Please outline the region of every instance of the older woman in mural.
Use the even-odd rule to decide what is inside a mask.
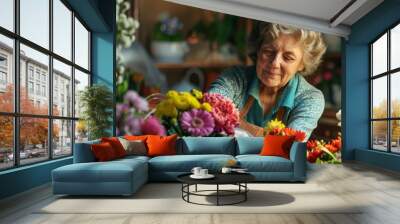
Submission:
[[[211,86],[209,91],[221,94],[233,100],[240,110],[241,121],[240,127],[255,136],[261,136],[265,125],[269,121],[276,118],[282,121],[289,127],[306,132],[308,138],[316,125],[324,109],[324,97],[321,91],[309,84],[303,76],[309,75],[316,70],[326,49],[325,44],[320,33],[276,24],[268,24],[262,27],[255,42],[253,58],[256,66],[244,67],[235,67],[225,70]]]

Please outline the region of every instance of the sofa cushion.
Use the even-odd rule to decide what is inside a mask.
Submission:
[[[110,144],[112,147],[114,151],[117,158],[121,158],[126,156],[126,152],[118,137],[104,137],[100,140],[103,142],[106,142]]]
[[[113,160],[118,158],[115,151],[110,143],[106,142],[104,142],[97,144],[93,144],[91,145],[91,149],[96,159],[96,161],[100,161],[100,162]]]
[[[260,153],[264,143],[264,138],[262,137],[237,137],[236,139],[237,143],[236,148],[236,155],[253,154],[258,154]]]
[[[171,155],[175,155],[176,153],[176,145],[177,135],[175,134],[173,135],[167,136],[149,135],[146,140],[146,142],[148,150],[148,156],[154,157],[155,156]]]
[[[293,170],[293,163],[289,160],[282,157],[274,156],[270,156],[250,155],[239,155],[235,157],[238,161],[241,168],[247,168],[249,172],[292,172]]]
[[[62,182],[128,182],[132,181],[133,173],[138,172],[147,172],[147,164],[144,160],[136,159],[122,159],[113,161],[103,162],[79,163],[67,165],[56,169],[52,171],[53,177],[53,181]],[[147,173],[142,173],[147,176]]]
[[[177,172],[191,172],[192,167],[202,167],[208,169],[213,172],[219,171],[227,162],[227,161],[231,159],[236,159],[230,155],[220,155],[210,154],[208,155],[184,155],[164,156],[154,157],[149,160],[149,170],[152,172],[159,171],[168,172],[172,171]]]
[[[235,151],[235,142],[233,137],[182,137],[180,147],[179,146],[177,154],[191,155],[206,154],[217,154],[234,155]]]

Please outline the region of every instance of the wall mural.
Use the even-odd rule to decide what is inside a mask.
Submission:
[[[117,22],[118,26],[117,41],[117,130],[118,135],[128,134],[132,135],[153,134],[165,135],[176,134],[180,136],[285,136],[300,141],[307,141],[308,161],[314,163],[339,163],[341,146],[340,127],[341,87],[341,38],[282,24],[273,24],[161,1],[129,1],[119,0],[117,8]]]

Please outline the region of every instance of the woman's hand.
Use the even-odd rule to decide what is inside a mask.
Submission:
[[[252,124],[248,122],[242,118],[240,120],[239,128],[243,129],[250,133],[251,135],[256,136],[263,136],[264,129],[263,128],[256,125]]]

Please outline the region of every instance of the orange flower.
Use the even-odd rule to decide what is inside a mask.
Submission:
[[[288,136],[295,136],[296,134],[296,130],[295,130],[291,128],[285,127],[287,128],[284,128],[282,132],[283,132],[283,135]]]
[[[339,136],[337,139],[331,140],[330,144],[336,148],[338,149],[338,152],[340,150],[342,145],[341,139]]]
[[[304,141],[306,137],[306,133],[302,131],[296,130],[295,133],[295,141],[302,142]]]
[[[318,145],[316,140],[309,140],[307,143],[307,148],[309,151],[317,147],[317,145]]]
[[[326,144],[325,147],[326,148],[331,152],[334,153],[336,153],[339,149],[334,146],[330,144]]]

